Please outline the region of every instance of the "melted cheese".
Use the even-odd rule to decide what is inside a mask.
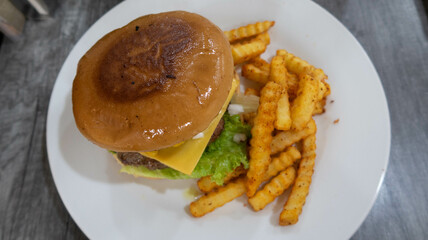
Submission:
[[[197,164],[205,149],[208,144],[211,137],[214,132],[216,127],[227,109],[227,107],[236,89],[239,85],[239,80],[234,78],[232,82],[232,86],[227,99],[219,113],[206,130],[203,131],[203,137],[186,141],[181,144],[161,150],[149,152],[141,152],[139,153],[150,158],[155,159],[164,164],[174,169],[186,174],[190,175]]]

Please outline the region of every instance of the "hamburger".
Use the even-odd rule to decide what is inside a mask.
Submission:
[[[79,62],[72,90],[73,113],[78,130],[91,142],[110,151],[122,167],[120,171],[140,177],[178,179],[211,176],[212,180],[220,184],[225,176],[239,166],[248,167],[245,138],[249,138],[250,126],[243,124],[238,115],[231,116],[227,112],[227,107],[235,91],[239,86],[239,79],[234,72],[233,60],[229,43],[222,30],[207,19],[197,14],[183,11],[168,12],[148,15],[136,19],[126,25],[107,34],[88,50]]]

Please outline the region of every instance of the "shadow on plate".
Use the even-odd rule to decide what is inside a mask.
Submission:
[[[67,100],[60,120],[59,127],[60,150],[65,161],[69,166],[81,176],[95,181],[111,183],[112,184],[118,184],[135,183],[145,185],[150,187],[156,191],[162,193],[169,189],[185,189],[189,187],[188,180],[153,180],[142,178],[137,178],[124,173],[120,173],[120,166],[113,157],[107,150],[101,148],[90,142],[84,137],[80,133],[75,124],[72,112],[71,91],[67,96]]]

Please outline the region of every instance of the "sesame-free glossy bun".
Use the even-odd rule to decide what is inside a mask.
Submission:
[[[187,140],[206,129],[218,113],[225,102],[231,87],[233,75],[233,61],[229,43],[221,30],[207,19],[199,15],[182,11],[175,11],[143,16],[116,30],[109,33],[102,38],[81,58],[73,84],[72,98],[74,115],[77,127],[84,136],[94,143],[104,148],[116,151],[150,151],[165,148]]]

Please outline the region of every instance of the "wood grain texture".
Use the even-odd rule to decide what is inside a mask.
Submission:
[[[68,213],[61,201],[53,182],[48,164],[45,142],[46,117],[48,104],[53,85],[62,64],[76,42],[91,25],[107,11],[117,4],[118,0],[72,1],[57,1],[52,16],[42,21],[30,18],[27,22],[24,32],[24,38],[17,42],[4,39],[0,48],[0,131],[0,233],[0,239],[86,239]],[[361,0],[357,1],[343,0],[314,0],[328,10],[344,24],[361,43],[374,63],[381,78],[387,97],[390,111],[392,136],[390,162],[386,176],[375,204],[368,217],[352,239],[428,239],[428,189],[425,185],[428,181],[428,39],[427,15],[422,0]]]

